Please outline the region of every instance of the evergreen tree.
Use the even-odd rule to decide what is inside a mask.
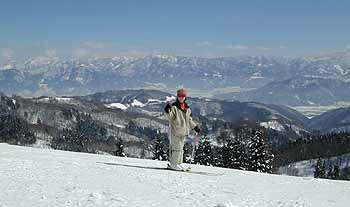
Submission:
[[[340,175],[340,170],[338,165],[336,165],[338,164],[334,165],[332,179],[339,179]]]
[[[222,167],[223,167],[222,154],[221,156],[222,152],[222,147],[218,146],[214,146],[216,145],[212,146],[213,156],[213,166]]]
[[[325,176],[329,179],[333,179],[333,169],[331,165],[329,165],[327,173],[327,176]]]
[[[193,146],[189,143],[187,142],[186,141],[184,145],[184,149],[183,162],[186,163],[190,163],[191,159]]]
[[[153,149],[153,160],[160,160],[164,161],[168,159],[167,152],[165,151],[165,147],[163,139],[162,140],[161,136],[157,136],[154,142]]]
[[[125,153],[124,152],[124,147],[122,141],[122,139],[120,138],[118,138],[115,144],[116,149],[114,153],[115,156],[126,157]]]
[[[320,167],[320,176],[318,177],[323,178],[327,178],[326,173],[326,166],[325,161],[323,161]]]
[[[130,120],[129,120],[128,124],[126,126],[126,130],[127,132],[132,134],[133,132],[134,134],[137,128],[137,126],[134,121]]]
[[[248,144],[248,166],[248,170],[260,172],[266,172],[270,173],[272,172],[272,168],[273,154],[271,154],[268,148],[267,144],[265,144],[264,140],[260,131],[256,131],[252,133],[254,135],[250,140]]]
[[[77,122],[71,129],[67,128],[64,128],[60,136],[53,139],[52,143],[52,147],[57,149],[61,149],[70,151],[85,152],[94,152],[94,149],[91,149],[91,145],[100,141],[107,141],[107,130],[103,127],[99,126],[91,117],[90,115],[84,114],[78,114],[76,118]]]
[[[200,140],[198,147],[198,149],[196,150],[194,162],[199,164],[204,165],[210,166],[213,165],[213,160],[214,162],[213,156],[213,152],[211,144],[211,142],[208,137],[204,137],[204,139]]]
[[[0,104],[0,142],[6,142],[12,144],[21,144],[19,145],[27,144],[31,144],[36,142],[36,138],[31,130],[30,130],[28,122],[19,116],[17,109],[19,108],[19,104],[14,102],[13,100],[6,97],[1,97]]]
[[[239,140],[235,139],[231,139],[223,146],[221,152],[222,166],[224,167],[236,169],[244,169],[244,153],[242,150],[241,143]]]
[[[315,168],[314,173],[314,178],[319,178],[321,174],[321,169],[322,161],[320,157],[319,157],[314,168]]]

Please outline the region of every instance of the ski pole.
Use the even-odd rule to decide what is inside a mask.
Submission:
[[[198,134],[197,132],[196,137],[197,141],[196,142],[192,142],[192,148],[193,146],[192,151],[190,163],[188,169],[188,170],[191,169],[192,165],[193,160],[194,162],[195,151],[198,144],[199,139]]]

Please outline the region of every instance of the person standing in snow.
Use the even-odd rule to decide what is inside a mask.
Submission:
[[[186,102],[187,90],[182,88],[177,91],[177,97],[176,101],[172,104],[167,103],[165,109],[165,114],[169,120],[170,126],[169,139],[170,137],[169,157],[170,165],[168,164],[169,169],[181,171],[185,170],[185,168],[181,166],[183,159],[183,152],[184,142],[186,137],[191,129],[192,129],[198,134],[200,131],[199,125],[194,122],[192,118],[191,110]]]

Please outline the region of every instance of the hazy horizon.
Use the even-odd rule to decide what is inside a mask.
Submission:
[[[350,16],[350,2],[346,1],[306,1],[283,2],[275,0],[266,2],[260,1],[222,1],[218,2],[186,1],[167,2],[158,0],[144,1],[85,1],[79,0],[73,1],[63,0],[58,2],[37,0],[32,2],[15,0],[11,1],[4,0],[1,5],[0,22],[2,26],[2,33],[0,39],[0,63],[12,60],[20,60],[30,57],[41,56],[78,57],[101,56],[128,56],[137,57],[155,54],[165,54],[195,57],[226,57],[246,55],[297,56],[311,55],[341,51],[350,51],[350,24],[348,20]]]

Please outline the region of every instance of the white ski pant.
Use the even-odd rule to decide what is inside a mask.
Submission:
[[[170,141],[169,158],[170,164],[173,166],[177,165],[182,164],[183,158],[183,150],[185,138],[185,136],[177,136],[172,134],[171,137]]]

